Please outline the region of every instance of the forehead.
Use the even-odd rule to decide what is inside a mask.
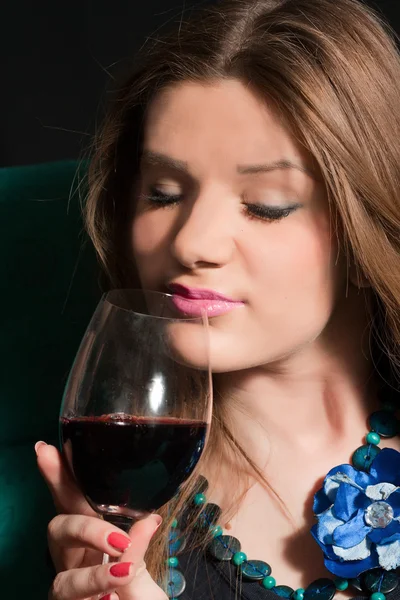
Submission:
[[[178,159],[183,157],[188,162],[196,162],[201,154],[210,162],[214,161],[232,163],[255,163],[264,160],[279,160],[283,158],[298,159],[309,162],[309,158],[304,149],[296,141],[270,106],[241,82],[234,80],[225,80],[211,84],[186,82],[164,89],[154,99],[147,111],[144,134],[144,145],[146,149],[167,154]]]

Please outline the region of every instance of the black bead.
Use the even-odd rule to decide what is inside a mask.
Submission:
[[[241,567],[241,572],[244,578],[254,581],[258,581],[263,579],[271,574],[271,569],[270,565],[262,561],[258,560],[247,560]]]
[[[196,505],[192,502],[188,504],[178,516],[179,525],[183,530],[190,529],[196,526],[199,515],[203,510],[204,506],[202,505]],[[195,488],[193,492],[193,499],[196,494],[205,494],[208,488],[208,482],[206,478],[201,475],[197,478]]]
[[[290,599],[293,593],[294,593],[294,589],[289,586],[281,585],[277,586],[275,586],[272,591],[276,593],[278,595],[283,598]]]
[[[395,416],[393,412],[388,410],[381,410],[373,413],[369,418],[369,425],[372,430],[380,435],[380,436],[390,438],[396,436],[399,432],[399,423]]]
[[[218,560],[223,561],[227,561],[231,560],[233,555],[241,550],[241,545],[239,541],[232,536],[225,535],[221,535],[213,539],[208,546],[208,550],[212,556]]]
[[[219,506],[212,503],[207,503],[198,518],[196,525],[197,527],[208,530],[212,526],[216,524],[220,518],[222,512]]]
[[[350,585],[358,591],[362,591],[363,589],[361,583],[361,581],[359,577],[355,578],[352,578],[348,580]]]
[[[203,476],[199,475],[197,479],[195,488],[194,495],[201,493],[205,493],[208,489],[209,485],[207,479]]]
[[[365,573],[361,576],[362,588],[371,593],[380,592],[386,595],[396,589],[399,583],[399,576],[393,571],[388,571],[378,568],[379,569],[374,569]]]
[[[314,600],[318,597],[318,600],[332,600],[335,595],[336,591],[336,587],[332,579],[325,578],[321,578],[311,583],[306,589],[304,595],[304,600]]]

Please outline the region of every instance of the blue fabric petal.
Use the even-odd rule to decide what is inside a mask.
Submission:
[[[382,546],[400,540],[400,533],[395,533],[389,537],[382,539],[381,543],[378,545]]]
[[[334,544],[345,548],[350,548],[360,543],[370,532],[372,528],[366,525],[364,519],[364,510],[360,509],[356,514],[356,516],[346,523],[336,528],[333,535]]]
[[[328,497],[325,493],[323,489],[321,488],[322,489],[318,490],[314,496],[313,509],[314,515],[318,515],[328,509],[332,504]]]
[[[361,561],[343,562],[339,562],[326,558],[324,562],[327,569],[333,574],[339,577],[345,578],[345,579],[358,577],[363,572],[376,567],[379,567],[379,563],[377,554],[374,551],[369,557]]]
[[[328,559],[337,560],[337,558],[333,551],[331,546],[327,545],[320,541],[317,535],[317,525],[314,525],[310,530],[312,535],[324,553],[324,556]]]
[[[394,510],[395,517],[396,517],[400,516],[400,490],[396,490],[387,498],[386,502],[390,504]]]
[[[333,544],[333,533],[337,527],[343,525],[344,521],[338,519],[333,515],[332,509],[329,509],[323,513],[319,516],[318,523],[316,526],[316,534],[319,540],[324,544]]]
[[[371,477],[377,481],[375,482],[383,482],[392,483],[396,485],[400,485],[400,453],[394,449],[384,448],[379,453],[373,461],[370,470]]]
[[[387,527],[383,528],[375,528],[367,535],[368,539],[376,544],[380,544],[384,543],[383,540],[395,535],[400,532],[400,523],[396,521],[392,521]]]
[[[323,488],[325,493],[333,503],[335,501],[337,490],[340,484],[331,480],[333,476],[339,473],[343,473],[346,475],[359,486],[364,489],[370,484],[374,483],[369,474],[361,471],[359,471],[349,464],[342,464],[331,469],[325,478]]]
[[[371,503],[360,490],[348,484],[342,483],[337,490],[335,502],[332,510],[334,515],[339,519],[345,522],[349,521],[356,514],[359,509],[363,509]]]
[[[391,494],[392,494],[396,491],[396,487],[393,483],[381,482],[368,486],[365,491],[365,494],[370,500],[375,501],[387,501]]]
[[[377,547],[377,551],[379,558],[379,563],[382,568],[386,570],[393,570],[400,566],[400,541],[397,541]]]
[[[337,556],[345,561],[349,561],[362,560],[370,556],[371,552],[370,550],[371,546],[371,542],[366,538],[358,545],[346,549],[338,546],[333,546],[332,548],[334,552]]]

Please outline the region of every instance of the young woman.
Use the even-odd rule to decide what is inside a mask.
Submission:
[[[38,464],[61,513],[49,525],[49,545],[58,574],[50,593],[51,600],[76,600],[104,596],[124,600],[165,600],[168,596],[184,600],[273,599],[279,596],[301,600],[372,596],[373,600],[400,597],[396,568],[400,565],[400,461],[396,414],[400,329],[400,59],[389,30],[370,9],[355,0],[232,0],[184,17],[175,31],[144,46],[133,72],[121,87],[98,136],[90,170],[90,188],[86,206],[87,227],[112,286],[142,287],[194,298],[199,292],[209,298],[215,409],[210,441],[193,477],[169,506],[135,525],[128,536],[96,517],[64,469],[55,447],[37,444]],[[103,551],[119,558],[118,566],[100,565]],[[183,538],[185,546],[166,542]],[[214,312],[217,299],[223,311]]]

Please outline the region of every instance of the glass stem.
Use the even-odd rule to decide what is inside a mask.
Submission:
[[[107,513],[101,515],[104,520],[114,525],[122,530],[128,534],[135,521],[134,519],[121,515]],[[115,562],[119,562],[119,557],[112,557],[105,553],[104,552],[103,557],[102,564],[106,564]]]

